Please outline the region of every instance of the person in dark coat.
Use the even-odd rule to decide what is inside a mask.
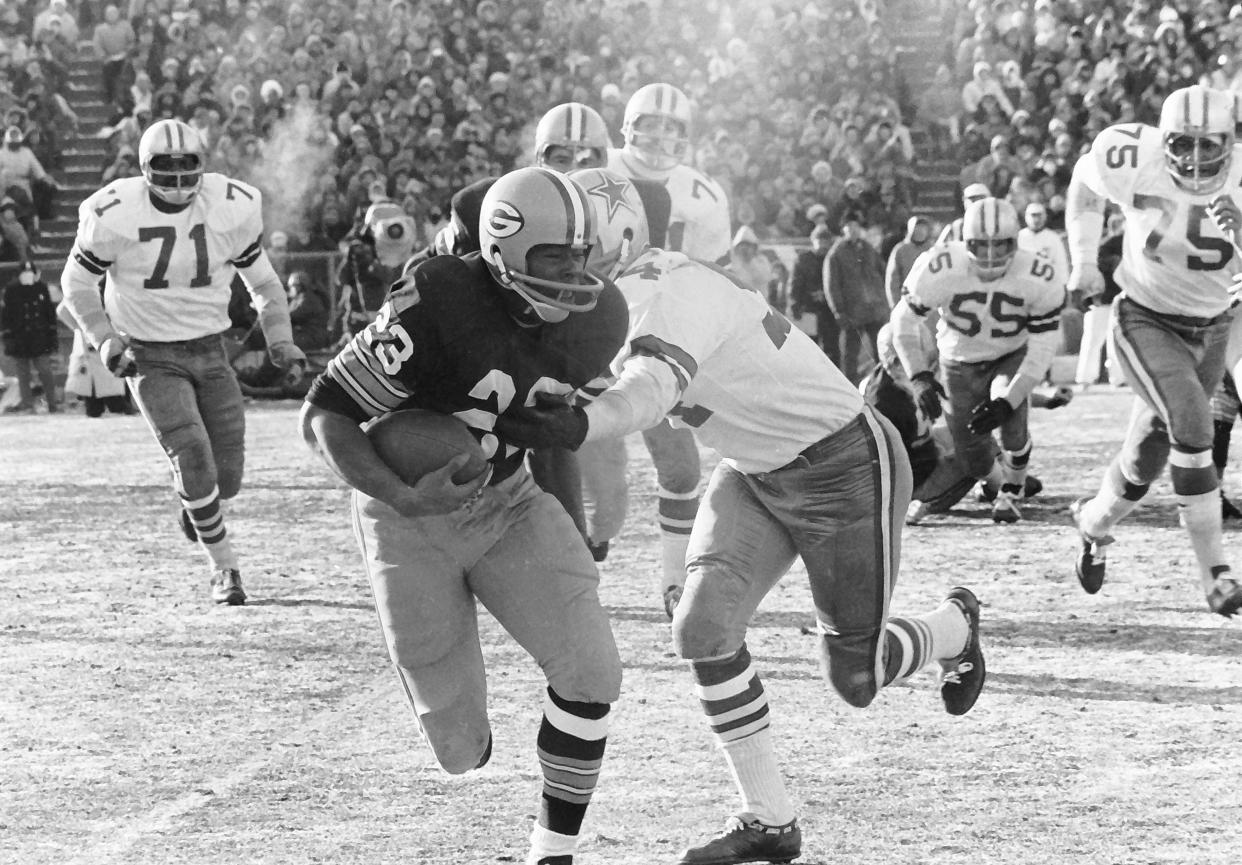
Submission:
[[[890,312],[885,289],[885,263],[877,249],[868,242],[864,235],[864,217],[860,211],[847,211],[842,220],[843,236],[834,243],[824,259],[823,274],[824,290],[831,310],[840,330],[841,369],[852,382],[857,383],[864,377],[877,356],[877,336],[882,325],[888,321]],[[860,370],[863,354],[864,339],[870,355],[865,369]]]
[[[0,304],[0,334],[6,354],[14,360],[21,401],[6,408],[5,413],[34,413],[34,403],[32,380],[36,373],[42,385],[49,412],[55,413],[61,410],[53,376],[52,361],[58,347],[56,307],[47,284],[41,278],[33,262],[26,261],[15,280],[6,285]]]
[[[824,272],[823,263],[834,237],[832,231],[824,224],[819,224],[810,232],[811,248],[800,252],[795,260],[790,289],[791,314],[796,321],[805,315],[813,316],[815,324],[815,340],[833,363],[839,365],[840,359],[838,326],[828,304],[824,290]]]

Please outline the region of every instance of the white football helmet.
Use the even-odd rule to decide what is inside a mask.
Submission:
[[[994,280],[1004,275],[1017,250],[1018,218],[1015,208],[1006,200],[989,197],[974,202],[968,207],[963,218],[963,238],[974,269],[978,276],[984,280]]]
[[[589,168],[572,172],[569,176],[583,187],[593,208],[598,229],[598,241],[587,264],[597,273],[601,273],[613,281],[649,244],[649,229],[644,206],[638,191],[628,179],[605,168]]]
[[[553,170],[565,172],[580,168],[603,167],[607,161],[607,151],[611,143],[605,121],[595,110],[581,103],[570,102],[556,106],[544,114],[536,128],[535,137],[535,164]],[[563,148],[564,152],[549,154],[551,148]]]
[[[1235,139],[1235,96],[1229,92],[1194,85],[1173,91],[1163,102],[1159,123],[1162,136],[1166,166],[1176,184],[1186,191],[1197,194],[1210,193],[1222,187],[1227,178]]]
[[[191,201],[198,191],[205,168],[205,153],[200,137],[190,126],[176,119],[165,119],[152,124],[143,134],[139,143],[139,167],[152,193],[170,204],[183,205]]]
[[[668,171],[682,162],[689,152],[691,132],[691,108],[689,100],[681,90],[667,83],[656,83],[643,86],[630,97],[624,112],[622,134],[625,150],[642,163],[657,171]]]
[[[391,201],[382,201],[371,204],[364,216],[364,230],[368,232],[373,241],[377,257],[381,263],[390,268],[399,266],[413,254],[416,228],[414,221],[399,205]]]
[[[580,282],[568,283],[535,277],[528,273],[528,252],[540,245],[566,245],[589,254],[598,239],[594,210],[583,187],[565,175],[541,167],[526,167],[504,174],[487,191],[481,207],[478,235],[482,257],[494,278],[503,286],[519,294],[539,318],[552,323],[563,321],[572,312],[584,312],[593,309],[606,284],[584,269]]]

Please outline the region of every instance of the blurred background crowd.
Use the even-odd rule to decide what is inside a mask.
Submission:
[[[853,217],[886,262],[902,244],[904,262],[953,214],[928,215],[927,177],[956,175],[957,195],[975,182],[1012,201],[1021,216],[1032,202],[1044,204],[1048,227],[1063,231],[1065,191],[1075,159],[1099,129],[1116,122],[1155,122],[1164,95],[1193,81],[1242,92],[1242,7],[1222,0],[560,0],[128,0],[1,0],[0,5],[0,111],[5,123],[0,168],[0,260],[21,261],[38,252],[39,215],[48,211],[65,140],[84,131],[70,101],[65,69],[78,52],[93,50],[103,64],[99,85],[110,112],[104,125],[88,133],[107,144],[98,182],[135,174],[140,133],[154,120],[177,116],[199,130],[209,150],[209,168],[252,182],[264,191],[270,249],[278,265],[290,254],[343,252],[363,213],[373,202],[390,199],[414,219],[418,246],[429,242],[446,220],[451,193],[472,181],[530,162],[534,125],[548,108],[571,100],[591,105],[605,118],[617,145],[626,100],[640,85],[663,80],[682,89],[694,103],[692,162],[727,191],[735,233],[771,251],[773,301],[788,306],[794,246],[806,246],[814,230],[825,244],[846,233],[845,217]],[[936,55],[926,73],[910,63],[913,24],[934,30]],[[915,233],[915,216],[930,224]]]

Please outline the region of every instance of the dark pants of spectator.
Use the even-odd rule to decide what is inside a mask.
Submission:
[[[840,367],[841,356],[840,349],[840,329],[834,315],[829,312],[822,312],[817,314],[817,341],[832,363]]]
[[[130,415],[137,414],[137,410],[132,404],[127,391],[124,395],[109,397],[83,397],[86,417],[94,418],[101,417],[106,410],[112,413]]]
[[[59,402],[57,398],[55,382],[52,369],[52,354],[32,358],[18,357],[12,359],[16,369],[16,376],[18,380],[20,400],[19,406],[24,408],[33,406],[33,377],[36,373],[42,385],[49,410],[59,410]]]
[[[877,343],[881,322],[856,327],[848,324],[842,325],[840,335],[841,357],[840,367],[850,381],[856,384],[864,378],[878,356]],[[869,357],[862,358],[863,341],[866,340]],[[866,364],[860,370],[860,363],[864,360]]]
[[[126,56],[117,60],[105,61],[102,66],[102,84],[105,103],[113,104],[122,102],[124,95],[121,90],[121,80],[127,60]]]

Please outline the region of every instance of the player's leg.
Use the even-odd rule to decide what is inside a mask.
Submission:
[[[213,569],[212,597],[219,603],[240,604],[246,599],[237,573],[238,563],[222,516],[216,464],[195,391],[195,362],[184,353],[180,344],[162,344],[134,341],[132,346],[139,371],[129,382],[135,401],[169,460],[175,487],[185,511],[189,513],[203,549],[211,560]]]
[[[754,668],[744,639],[748,622],[764,596],[779,581],[794,560],[795,551],[787,532],[758,501],[752,479],[720,462],[709,481],[691,539],[685,592],[674,613],[672,629],[675,651],[689,661],[697,693],[715,739],[730,768],[742,803],[738,814],[731,818],[722,834],[684,852],[679,862],[751,861],[733,856],[798,855],[801,840],[794,809],[783,782],[770,725],[770,706],[761,680]],[[783,474],[779,471],[763,476],[767,478]]]
[[[969,474],[987,486],[999,490],[1003,481],[1002,470],[996,458],[996,446],[992,433],[974,434],[967,427],[973,408],[991,397],[991,387],[994,365],[985,363],[958,363],[941,359],[941,378],[948,398],[944,407],[945,421],[951,435],[957,459]]]
[[[692,432],[685,428],[672,428],[666,420],[642,434],[656,471],[658,487],[658,519],[661,533],[662,565],[659,590],[666,613],[671,617],[686,581],[686,554],[691,531],[699,505],[698,487],[701,474],[699,451]]]
[[[757,491],[761,500],[788,530],[808,571],[821,634],[821,661],[826,679],[850,705],[861,708],[869,705],[881,687],[908,677],[934,659],[955,667],[972,647],[972,619],[955,594],[933,612],[915,617],[889,617],[889,607],[899,568],[902,520],[911,496],[911,474],[898,433],[887,420],[868,409],[859,420],[822,442],[815,464],[787,474]],[[977,658],[978,675],[971,683],[974,698],[982,684],[982,655]]]
[[[531,836],[530,863],[547,856],[572,855],[602,766],[608,732],[610,708],[620,694],[621,665],[607,614],[598,597],[599,574],[566,513],[523,472],[500,485],[511,498],[509,524],[488,551],[468,568],[468,584],[480,601],[536,661],[548,679],[536,749],[544,777],[539,816]]]
[[[588,545],[596,561],[602,561],[606,558],[611,540],[619,533],[624,523],[628,509],[627,452],[625,438],[609,439],[585,443],[578,449],[577,454],[582,480],[584,507],[587,511]]]
[[[1029,431],[1029,401],[1023,401],[997,431],[1000,444],[1000,463],[1002,481],[1000,491],[993,508],[993,520],[1000,522],[1013,522],[1021,516],[1016,503],[1023,498],[1032,443]],[[1005,392],[1025,357],[1025,349],[1008,354],[997,366],[990,390],[991,396],[999,396]]]
[[[1108,331],[1111,305],[1094,305],[1083,314],[1083,329],[1075,371],[1075,384],[1085,387],[1097,383],[1100,378],[1100,367]]]
[[[420,730],[440,766],[448,773],[460,774],[483,765],[491,754],[491,732],[487,714],[484,665],[478,638],[475,600],[467,585],[463,565],[478,557],[496,537],[458,532],[448,516],[406,520],[378,501],[355,491],[352,498],[353,527],[370,583],[385,642],[405,693],[416,714]]]

